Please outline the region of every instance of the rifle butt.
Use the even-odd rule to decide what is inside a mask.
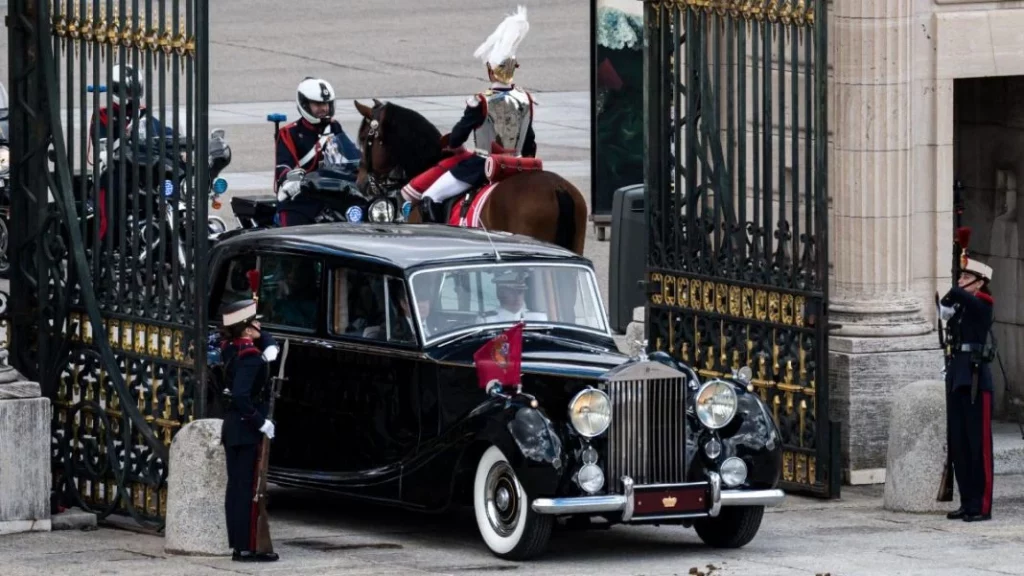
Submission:
[[[953,475],[952,464],[948,456],[948,454],[944,463],[937,496],[937,501],[942,502],[951,502],[953,499]]]

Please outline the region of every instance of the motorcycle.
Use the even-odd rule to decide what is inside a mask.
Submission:
[[[317,201],[321,206],[314,219],[314,223],[353,222],[405,222],[409,214],[411,203],[403,201],[399,189],[388,190],[374,187],[366,194],[355,186],[359,159],[346,158],[341,152],[342,147],[336,136],[324,139],[324,160],[317,170],[301,175],[299,196]],[[246,229],[275,227],[279,225],[277,216],[278,200],[276,196],[262,195],[245,197],[233,197],[231,203],[233,213],[241,228]],[[288,119],[284,114],[269,114],[267,120],[275,125],[275,142],[280,129],[280,124]]]

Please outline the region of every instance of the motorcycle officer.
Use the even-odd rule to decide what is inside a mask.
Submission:
[[[303,198],[300,194],[303,176],[308,172],[317,170],[328,154],[336,157],[325,159],[334,164],[350,164],[357,167],[361,154],[359,149],[344,131],[340,123],[333,119],[335,112],[335,91],[329,82],[319,78],[307,77],[297,86],[296,105],[302,118],[280,129],[277,138],[275,180],[275,191],[278,199],[276,222],[281,227],[312,223],[322,207],[322,202],[311,198]]]
[[[275,429],[274,423],[266,417],[270,392],[268,365],[277,358],[278,348],[272,336],[262,331],[258,321],[256,301],[245,299],[228,305],[223,311],[222,324],[228,338],[221,353],[225,376],[225,407],[222,428],[222,443],[225,447],[228,480],[225,501],[226,524],[233,560],[247,562],[277,561],[277,553],[256,554],[256,519],[253,513],[256,507],[253,503],[256,494],[255,473],[260,465],[259,458],[262,435],[273,440]]]

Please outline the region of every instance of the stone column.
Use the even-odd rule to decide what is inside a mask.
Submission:
[[[830,57],[835,69],[831,100],[834,147],[830,178],[832,199],[830,242],[834,270],[830,298],[831,322],[842,325],[830,337],[830,355],[833,417],[843,422],[841,445],[845,481],[853,483],[884,482],[890,391],[915,380],[939,377],[942,366],[937,337],[923,313],[923,303],[913,295],[911,284],[913,167],[912,60],[911,48],[912,4],[909,0],[837,0],[833,8]]]

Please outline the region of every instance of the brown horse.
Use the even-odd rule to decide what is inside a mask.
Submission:
[[[563,247],[579,255],[583,254],[587,222],[587,208],[582,193],[566,179],[552,172],[538,170],[514,174],[501,181],[493,190],[480,212],[480,222],[485,229],[525,235]],[[419,113],[389,102],[383,103],[375,99],[373,108],[356,101],[355,106],[364,118],[358,131],[358,141],[362,154],[357,184],[364,191],[371,185],[401,186],[452,154],[443,146],[443,137],[437,128]],[[408,220],[411,224],[421,222],[415,202]]]

